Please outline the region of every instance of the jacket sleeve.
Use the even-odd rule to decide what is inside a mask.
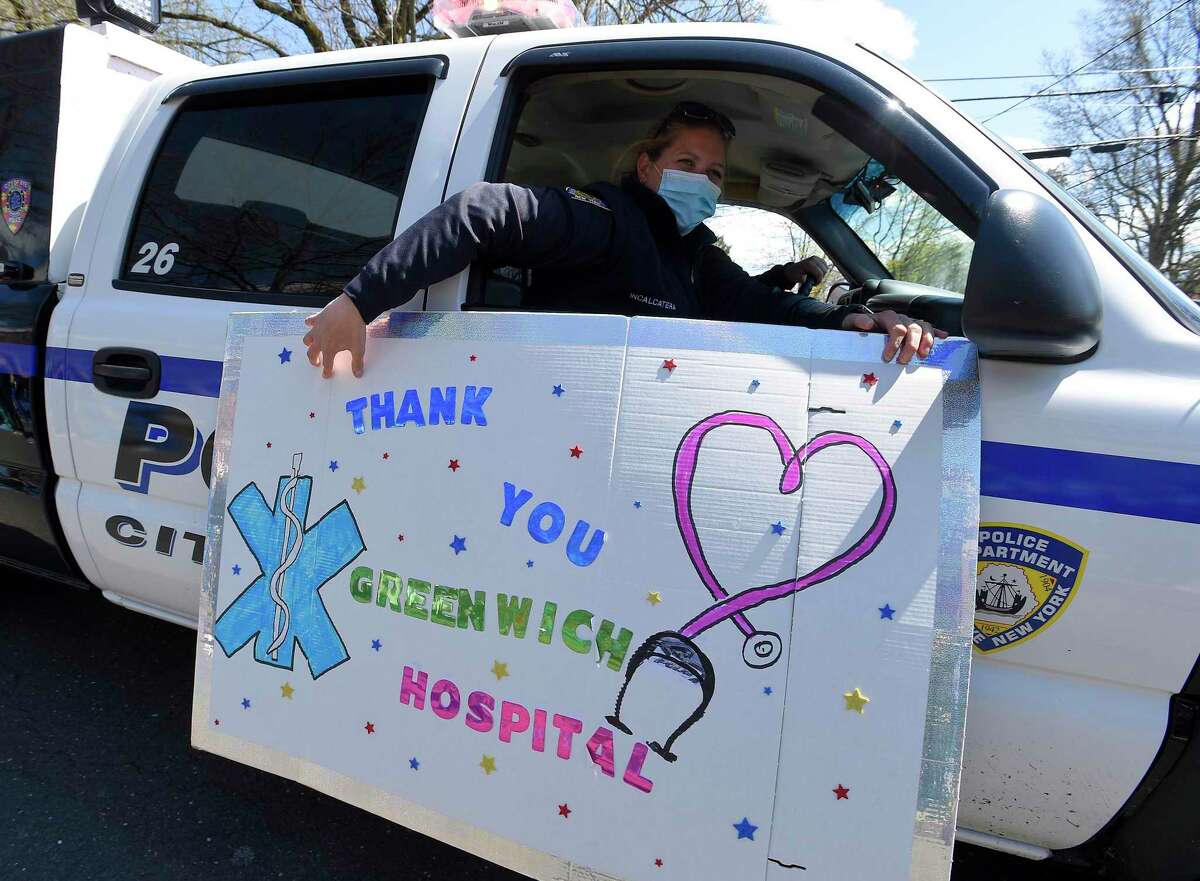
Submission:
[[[787,276],[783,266],[777,264],[770,269],[758,275],[753,276],[754,280],[769,287],[778,288],[783,291],[790,290],[794,285]]]
[[[717,246],[705,246],[700,258],[700,298],[705,317],[710,319],[796,325],[814,328],[839,329],[845,317],[855,310],[848,307],[831,305],[812,298],[780,290],[762,283],[747,273]]]
[[[507,264],[528,268],[553,265],[563,268],[592,265],[608,260],[614,233],[613,214],[601,200],[587,194],[550,188],[529,188],[508,184],[478,183],[436,207],[376,254],[344,289],[367,323],[383,312],[409,301],[418,291],[462,271],[477,260],[501,260]]]

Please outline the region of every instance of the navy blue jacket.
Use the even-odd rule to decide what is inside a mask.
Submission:
[[[459,272],[475,261],[532,269],[532,284],[522,304],[527,308],[560,311],[699,318],[837,328],[851,308],[832,306],[808,297],[786,293],[747,274],[716,245],[717,237],[703,224],[684,237],[679,234],[673,213],[660,197],[630,177],[619,186],[599,182],[581,190],[482,183],[473,185],[433,210],[376,254],[345,289],[366,322],[407,301],[420,290]],[[763,275],[769,281],[781,277],[778,268]]]

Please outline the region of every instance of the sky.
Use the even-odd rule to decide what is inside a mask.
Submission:
[[[1081,14],[1098,11],[1101,0],[767,0],[771,14],[780,24],[801,26],[815,23],[837,30],[845,36],[888,54],[923,79],[954,77],[1037,74],[1045,72],[1044,52],[1071,53],[1078,63],[1086,60],[1079,48]],[[993,121],[992,128],[1020,149],[1047,143],[1043,116],[1034,99]],[[933,82],[931,86],[949,98],[1027,94],[1050,83],[1053,79],[1019,79],[984,82]],[[981,119],[1015,102],[1009,101],[972,102],[962,106],[966,113]]]

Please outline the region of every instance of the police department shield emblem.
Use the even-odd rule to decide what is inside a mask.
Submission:
[[[29,212],[31,192],[31,183],[28,179],[20,178],[13,178],[0,183],[0,214],[11,233],[15,235],[21,228]]]
[[[1006,523],[984,523],[980,525],[975,602],[974,648],[983,653],[1001,650],[1034,636],[1059,618],[1073,599],[1082,578],[1088,555],[1085,549],[1062,537],[1027,525]]]

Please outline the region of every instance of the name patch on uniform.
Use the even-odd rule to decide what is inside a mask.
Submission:
[[[588,193],[572,187],[567,187],[566,191],[572,198],[592,205],[607,211],[611,210],[601,199]]]
[[[1027,525],[1006,523],[981,523],[980,527],[975,606],[974,648],[983,653],[998,651],[1032,637],[1060,617],[1072,600],[1081,581],[1088,555],[1087,550],[1060,536]]]

